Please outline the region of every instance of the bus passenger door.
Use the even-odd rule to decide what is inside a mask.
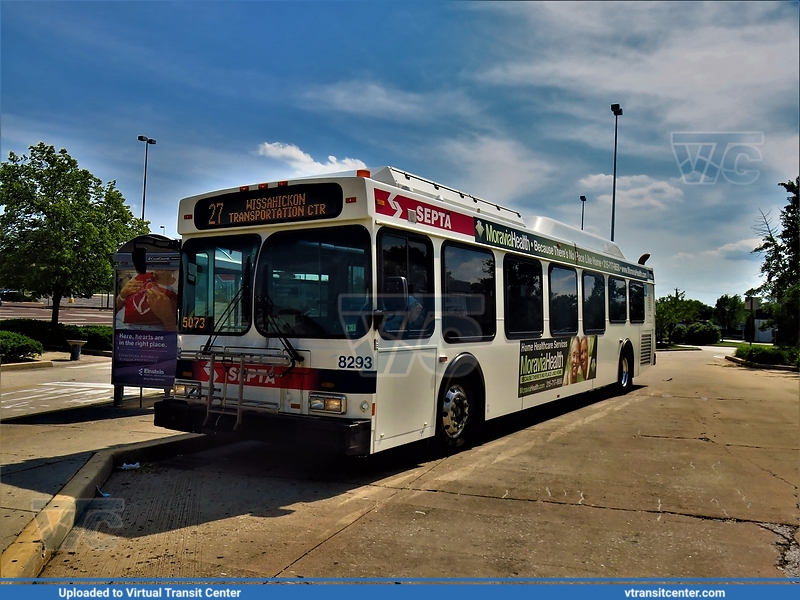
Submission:
[[[384,228],[378,234],[378,308],[385,315],[377,331],[377,360],[375,452],[435,435],[435,377],[438,349],[432,339],[435,323],[433,284],[433,251],[431,242],[427,237],[409,232]]]

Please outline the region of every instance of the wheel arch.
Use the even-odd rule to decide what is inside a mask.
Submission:
[[[463,352],[450,361],[442,377],[437,395],[437,400],[440,405],[443,397],[451,382],[461,379],[466,379],[472,381],[475,385],[482,411],[480,415],[482,421],[485,417],[485,403],[486,391],[484,374],[477,358],[472,354],[468,352]]]

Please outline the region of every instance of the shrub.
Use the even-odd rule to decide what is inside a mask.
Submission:
[[[758,345],[739,344],[734,352],[734,356],[756,364],[775,365],[798,365],[798,352],[797,348],[789,346],[782,347]]]
[[[718,328],[714,325],[710,323],[705,324],[697,323],[693,323],[687,328],[685,340],[687,344],[706,345],[715,344],[720,341],[720,333]]]
[[[686,331],[686,326],[682,325],[677,325],[673,331],[670,339],[672,343],[676,344],[680,344],[685,341]]]
[[[24,359],[33,358],[42,354],[43,348],[41,343],[26,336],[16,333],[8,331],[0,331],[0,353],[3,357],[2,362],[18,362]]]
[[[9,319],[0,321],[0,330],[10,331],[24,335],[47,345],[46,341],[51,335],[50,322],[31,319]]]
[[[62,349],[67,346],[67,339],[78,339],[87,340],[86,349],[99,350],[112,350],[113,327],[109,326],[96,325],[90,326],[83,326],[59,324],[54,330],[48,321],[29,319],[10,319],[0,321],[0,330],[10,331],[24,335],[36,340],[46,347]]]
[[[87,340],[86,348],[98,350],[112,350],[113,346],[113,330],[112,326],[94,325],[89,326],[84,326],[80,327],[81,335],[81,339]]]

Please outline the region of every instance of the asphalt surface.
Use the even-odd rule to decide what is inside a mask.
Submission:
[[[5,420],[16,417],[91,404],[106,402],[113,398],[113,387],[111,383],[111,358],[84,354],[79,361],[71,361],[69,352],[45,352],[37,363],[17,364],[4,364],[0,369],[0,419]],[[127,388],[126,393],[138,395],[138,388]]]
[[[657,366],[636,381],[634,392],[620,398],[596,393],[493,422],[483,443],[453,456],[435,455],[421,445],[355,460],[249,441],[157,462],[141,462],[139,470],[115,470],[101,486],[111,496],[93,501],[40,574],[44,577],[607,577],[798,577],[798,374],[750,370],[723,361],[724,348],[706,351],[659,353]],[[18,423],[3,431],[3,466],[7,439],[40,441],[24,446],[30,456],[14,458],[20,473],[37,461],[80,461],[78,455],[93,448],[124,444],[132,438],[170,434],[152,427],[149,413],[102,419],[86,416],[93,433],[70,437],[77,445],[71,452],[47,443],[45,436],[31,437],[43,423]],[[18,481],[11,497],[55,492],[38,476]],[[63,432],[77,424],[70,421],[49,427]]]
[[[113,325],[113,310],[104,308],[105,298],[95,297],[88,299],[76,299],[74,304],[63,301],[60,307],[59,322],[63,324],[86,325]],[[49,321],[52,317],[52,308],[44,300],[39,302],[19,303],[4,302],[0,308],[0,320],[23,318]]]

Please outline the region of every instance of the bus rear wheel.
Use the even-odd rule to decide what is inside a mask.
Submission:
[[[471,416],[470,411],[476,409],[476,394],[471,385],[465,380],[461,379],[450,382],[442,395],[439,417],[439,440],[446,450],[462,447],[471,436],[475,427],[473,421],[477,420],[477,415]]]
[[[630,353],[626,349],[624,349],[620,358],[618,373],[618,381],[617,385],[618,389],[621,394],[626,394],[631,390],[633,382],[633,364]]]

